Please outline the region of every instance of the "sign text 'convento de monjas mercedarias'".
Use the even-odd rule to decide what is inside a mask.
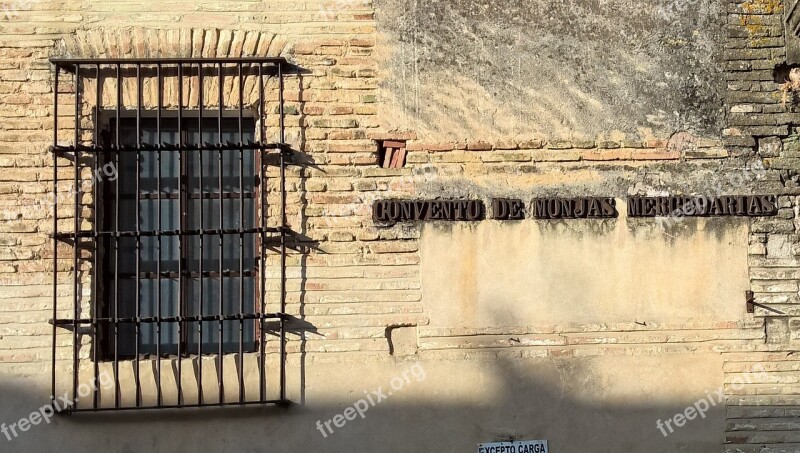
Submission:
[[[773,195],[728,195],[715,197],[689,196],[634,197],[627,201],[627,217],[666,217],[671,216],[704,217],[737,216],[748,217],[773,216],[777,214],[777,197]],[[492,200],[491,218],[497,220],[522,220],[529,217],[542,220],[617,218],[618,214],[615,197],[535,198],[527,207],[522,199],[497,198]],[[391,224],[416,221],[480,221],[486,218],[487,210],[483,200],[378,200],[373,205],[373,220],[380,224]]]

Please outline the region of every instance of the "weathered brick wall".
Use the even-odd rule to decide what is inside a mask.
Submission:
[[[762,160],[766,169],[763,185],[786,195],[781,200],[781,210],[777,219],[752,222],[750,259],[752,286],[756,299],[774,310],[756,309],[755,318],[764,337],[750,346],[750,350],[726,354],[726,387],[729,420],[726,437],[730,451],[744,452],[759,451],[795,451],[800,448],[800,439],[796,433],[800,402],[797,385],[800,366],[793,352],[797,350],[797,250],[798,232],[796,195],[798,162],[794,142],[797,113],[796,100],[790,91],[785,97],[780,85],[788,81],[789,69],[786,63],[785,32],[788,40],[794,39],[792,30],[784,30],[784,1],[749,0],[742,2],[730,2],[728,9],[728,36],[725,60],[727,87],[728,126],[723,132],[723,140],[734,155],[750,155]],[[734,386],[736,379],[745,381],[744,385]]]
[[[539,136],[496,141],[473,137],[448,142],[410,140],[406,169],[381,169],[376,164],[374,138],[396,136],[378,118],[384,99],[379,85],[387,69],[381,65],[387,51],[370,2],[278,1],[218,2],[20,2],[0,24],[0,199],[2,206],[0,232],[0,376],[7,379],[48,373],[52,292],[52,207],[45,201],[52,188],[52,157],[47,151],[52,135],[53,73],[48,56],[142,56],[285,55],[308,72],[287,82],[287,121],[289,141],[315,164],[292,167],[288,172],[289,225],[304,238],[288,258],[288,312],[314,328],[289,336],[290,364],[386,362],[390,349],[395,357],[417,357],[435,361],[533,357],[554,359],[620,355],[628,357],[710,353],[724,356],[729,423],[725,435],[729,451],[799,451],[798,417],[800,361],[792,354],[800,346],[798,212],[797,174],[798,146],[793,127],[796,116],[794,104],[783,105],[774,70],[784,59],[781,2],[762,0],[727,2],[729,29],[723,63],[727,85],[727,126],[716,139],[682,135],[637,139],[561,141]],[[701,319],[679,324],[536,325],[526,322],[507,328],[429,327],[420,275],[420,227],[411,224],[378,229],[371,220],[371,204],[375,199],[434,196],[496,196],[516,192],[581,194],[587,190],[618,196],[659,193],[706,193],[715,177],[725,193],[758,192],[782,194],[778,218],[751,221],[750,274],[757,301],[779,311],[780,315],[757,307],[756,314],[739,323]],[[59,296],[71,296],[72,248],[59,248]],[[553,176],[546,183],[531,189],[529,176],[540,172]],[[66,368],[71,344],[59,341],[59,357]],[[767,371],[741,387],[734,379],[749,379],[760,365]],[[67,207],[58,210],[66,227],[72,221]],[[748,176],[735,181],[721,176],[744,172]],[[81,281],[90,281],[89,265],[82,269]],[[72,112],[62,111],[64,126],[69,126]],[[274,266],[269,277],[274,289],[278,276]],[[269,195],[272,205],[279,201],[274,190]],[[745,304],[743,299],[719,303]]]
[[[52,231],[52,174],[52,157],[47,150],[52,140],[53,73],[48,56],[129,57],[244,55],[297,55],[298,64],[312,72],[303,81],[295,80],[288,93],[287,137],[299,145],[299,128],[308,126],[307,145],[337,132],[342,139],[360,134],[349,129],[374,127],[374,63],[369,58],[375,42],[371,5],[367,2],[348,2],[344,7],[321,2],[236,2],[224,5],[212,4],[146,2],[126,5],[88,2],[32,2],[9,2],[0,40],[2,48],[2,114],[4,118],[1,150],[4,173],[2,184],[4,211],[3,289],[7,298],[3,305],[3,369],[15,373],[40,373],[46,370],[50,332],[47,323],[52,295],[52,243],[48,236]],[[72,248],[62,244],[59,248],[60,297],[71,297]],[[60,227],[71,228],[70,207],[59,206]],[[71,110],[62,108],[60,122],[64,132],[74,123]],[[127,84],[124,106],[135,106],[132,85]],[[63,80],[59,91],[68,95],[73,87]],[[343,154],[364,160],[368,152]],[[289,212],[294,218],[300,213],[293,202]],[[295,181],[290,184],[295,193],[290,202],[298,201]],[[71,178],[70,172],[62,169],[61,178]],[[104,104],[115,102],[111,93]],[[66,133],[59,139],[72,142]],[[212,22],[216,28],[201,28]],[[309,54],[304,47],[319,50]],[[82,275],[88,281],[88,266]],[[358,142],[351,140],[342,143],[354,145]],[[67,161],[59,165],[68,169]],[[276,114],[269,121],[277,122]]]

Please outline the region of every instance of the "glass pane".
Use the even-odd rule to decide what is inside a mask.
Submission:
[[[218,193],[220,189],[219,176],[220,167],[219,162],[222,158],[222,192],[239,192],[240,150],[219,152],[215,151],[202,151],[202,190],[213,193]],[[200,190],[200,152],[191,152],[192,156],[188,160],[188,184],[192,193]],[[251,149],[241,153],[241,166],[248,177],[242,179],[246,191],[252,191],[254,182],[254,153]],[[220,142],[218,118],[204,118],[201,143],[216,144]],[[223,130],[221,144],[240,143],[237,118],[223,118],[222,124]],[[252,142],[254,138],[255,124],[252,118],[244,118],[242,124],[242,131],[241,142],[246,143]],[[187,125],[187,143],[197,146],[200,136],[198,122],[194,120],[190,120]]]
[[[254,279],[249,277],[243,279],[226,277],[222,279],[223,302],[222,314],[227,316],[238,314],[243,305],[242,313],[251,314],[255,312],[254,295]],[[220,294],[220,281],[216,278],[203,278],[202,312],[199,305],[200,295],[200,279],[191,279],[189,287],[189,299],[199,302],[192,306],[188,314],[192,316],[201,315],[206,316],[220,314],[219,298]],[[219,321],[203,321],[202,346],[204,354],[218,352],[219,344]],[[238,352],[240,321],[236,320],[223,321],[223,352],[228,353]],[[255,340],[255,321],[249,320],[241,323],[244,338],[243,343],[243,351],[252,351]],[[196,354],[198,350],[198,341],[199,335],[197,322],[188,323],[190,333],[188,346],[191,353]],[[240,283],[244,290],[242,299],[240,299]]]
[[[161,306],[160,317],[177,317],[179,313],[177,302],[178,298],[178,279],[161,279]],[[152,317],[159,316],[158,305],[158,280],[143,280],[141,284],[140,300],[142,317]],[[177,322],[163,322],[161,326],[161,354],[178,354],[178,327]],[[142,323],[140,329],[140,354],[156,354],[158,341],[157,324],[153,323]]]
[[[246,195],[255,189],[255,151],[203,151],[202,167],[203,177],[200,181],[201,160],[199,151],[138,151],[131,149],[119,153],[119,225],[114,225],[112,208],[104,223],[107,230],[156,232],[179,230],[251,228],[255,226],[256,200],[251,196],[238,198],[243,186]],[[255,312],[255,278],[249,274],[255,271],[255,234],[215,236],[183,236],[185,302],[184,315],[234,315],[240,312],[251,313]],[[134,317],[138,308],[140,317],[180,316],[180,281],[176,276],[181,258],[181,238],[177,236],[142,236],[137,255],[136,238],[119,237],[119,317]],[[197,345],[202,340],[205,353],[216,353],[220,342],[219,321],[205,321],[200,339],[197,323],[186,324],[186,339],[190,353],[196,353]],[[238,352],[240,323],[244,335],[243,350],[252,351],[255,343],[255,321],[224,321],[222,339],[225,352]],[[178,143],[177,120],[163,118],[161,137],[156,137],[156,119],[146,118],[141,121],[141,143]],[[139,353],[155,355],[158,338],[156,323],[141,323],[139,330]],[[178,349],[178,324],[164,321],[161,325],[161,354],[176,354]],[[135,354],[136,326],[127,323],[120,326],[119,351],[123,357]],[[114,316],[114,256],[109,254],[105,266],[108,277],[106,286],[107,314]],[[122,144],[137,145],[136,119],[122,119],[120,133]],[[239,142],[238,119],[224,119],[222,143]],[[204,120],[202,142],[216,143],[220,141],[216,117]],[[184,120],[186,144],[195,144],[200,141],[196,119]],[[181,225],[181,202],[178,198],[181,179],[181,160],[185,169],[184,177],[188,189],[184,196],[185,225]],[[252,119],[244,119],[241,142],[252,142],[255,125]],[[103,249],[112,254],[114,239],[104,241]],[[214,272],[209,278],[198,275],[202,261],[203,272]],[[239,276],[240,264],[246,276]],[[140,273],[136,275],[137,257]],[[137,293],[137,277],[148,276],[139,280]],[[160,269],[162,278],[154,274]],[[222,188],[218,179],[222,173]],[[223,274],[219,274],[221,261]]]
[[[136,306],[136,295],[135,280],[128,278],[119,280],[120,291],[119,292],[120,298],[118,306],[118,316],[121,318],[131,318],[135,316]],[[119,341],[118,352],[120,356],[132,356],[135,352],[134,346],[135,344],[135,326],[131,323],[121,323],[119,326]],[[110,313],[114,315],[114,307]]]
[[[166,230],[171,231],[179,229],[179,200],[168,199],[162,200],[140,200],[140,227],[142,231]],[[159,259],[159,236],[144,236],[141,238],[140,263],[142,272],[156,272]],[[178,254],[179,236],[160,236],[161,272],[169,271],[178,272]],[[158,214],[160,206],[161,211],[160,226]]]

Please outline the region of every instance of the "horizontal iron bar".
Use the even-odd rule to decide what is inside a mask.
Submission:
[[[148,280],[154,280],[159,278],[159,272],[139,272],[139,279]],[[178,272],[170,271],[162,271],[160,274],[160,278],[165,279],[173,279],[178,278],[179,274]],[[186,271],[180,273],[181,276],[192,278],[200,278],[200,272]],[[205,271],[201,273],[203,277],[215,278],[219,277],[219,271]],[[240,275],[239,271],[232,271],[228,270],[223,272],[223,277],[239,277]],[[119,273],[120,278],[129,279],[137,278],[135,273]],[[243,272],[245,277],[252,277],[258,275],[258,272],[254,270],[248,270]]]
[[[65,233],[56,233],[55,238],[62,240],[68,239],[83,238],[110,237],[148,237],[189,236],[214,235],[227,235],[250,234],[271,233],[280,233],[283,227],[267,227],[265,228],[244,228],[219,229],[167,230],[145,231],[84,231]],[[285,229],[287,234],[291,234],[291,230]]]
[[[753,306],[758,307],[770,312],[782,315],[785,315],[785,313],[773,308],[763,304],[756,302],[752,301],[754,302],[750,302]]]
[[[50,152],[59,154],[76,152],[132,152],[181,151],[228,151],[251,150],[274,150],[291,151],[291,145],[284,143],[244,143],[246,144],[228,142],[224,144],[205,143],[201,145],[193,144],[152,144],[142,143],[141,147],[126,145],[119,147],[113,144],[109,146],[90,145],[68,146],[58,145],[50,147]]]
[[[89,408],[68,409],[58,412],[65,415],[73,413],[82,413],[84,414],[96,412],[113,412],[133,410],[168,410],[190,408],[234,407],[236,406],[275,405],[283,407],[287,407],[292,403],[288,400],[260,400],[258,401],[228,402],[222,403],[217,402],[204,404],[165,405],[157,406],[142,406],[138,407],[134,406],[124,407],[95,408],[87,407]]]
[[[179,199],[181,195],[177,192],[162,192],[161,194],[150,192],[143,192],[139,194],[138,199],[143,200],[174,199]],[[256,194],[252,192],[245,192],[240,194],[239,192],[222,192],[222,199],[240,199],[238,198],[248,199],[255,198]],[[219,193],[205,192],[202,193],[196,192],[186,194],[188,199],[220,199]],[[134,195],[122,195],[120,198],[124,200],[133,199],[137,197]],[[164,178],[167,179],[177,179],[177,177],[172,178]]]
[[[237,58],[233,57],[205,58],[93,58],[72,58],[54,57],[48,60],[53,64],[62,67],[78,65],[141,65],[204,64],[258,64],[291,65],[284,57],[241,57]]]
[[[48,324],[59,326],[79,324],[80,325],[107,324],[128,324],[141,323],[145,324],[162,323],[182,323],[204,321],[222,321],[245,320],[276,319],[286,319],[289,315],[278,313],[252,313],[248,314],[221,315],[189,316],[159,317],[150,317],[100,318],[64,319],[48,320]]]

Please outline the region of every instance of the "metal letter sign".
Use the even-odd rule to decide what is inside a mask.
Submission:
[[[759,195],[753,196],[686,197],[680,196],[650,197],[634,197],[628,201],[628,217],[651,217],[684,216],[694,217],[707,216],[746,216],[753,217],[778,215],[778,203],[776,195]]]
[[[441,220],[446,221],[479,221],[485,218],[485,206],[482,200],[381,200],[373,203],[373,218],[375,222],[390,225],[400,222]]]
[[[498,442],[494,443],[478,444],[478,453],[549,453],[547,441],[545,440],[530,440],[528,441]]]
[[[628,200],[627,217],[718,217],[729,216],[762,217],[778,215],[778,197],[774,195],[726,195],[717,197],[689,196],[634,197]],[[492,219],[504,221],[522,220],[529,217],[538,220],[589,219],[612,219],[618,217],[615,197],[582,197],[578,198],[534,198],[528,210],[525,201],[518,199],[492,198]],[[401,222],[428,221],[465,221],[472,222],[484,220],[487,211],[482,200],[380,200],[373,203],[373,219],[375,223],[384,226],[391,226]]]

